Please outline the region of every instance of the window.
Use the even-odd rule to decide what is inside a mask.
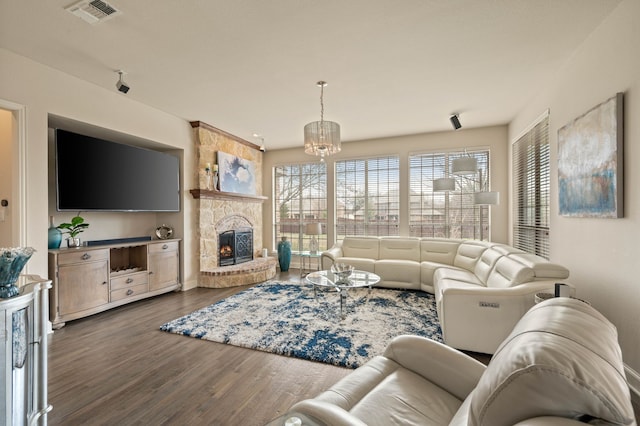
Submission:
[[[274,167],[274,232],[275,240],[279,241],[285,235],[291,243],[293,251],[308,251],[312,237],[304,234],[304,226],[308,223],[322,223],[323,235],[315,236],[319,243],[319,250],[327,250],[326,224],[327,216],[327,208],[326,167],[325,163],[314,162],[314,163],[278,166]]]
[[[409,156],[410,174],[409,217],[410,236],[480,239],[488,239],[490,235],[488,206],[474,205],[473,198],[474,192],[488,189],[487,180],[489,173],[489,150],[480,150],[472,152],[451,152],[418,154]],[[456,176],[455,190],[444,192],[433,192],[433,180],[450,176],[452,161],[463,156],[471,156],[476,158],[480,174],[471,176]],[[483,176],[483,188],[481,188],[480,176]]]
[[[512,152],[514,209],[513,214],[513,243],[514,247],[549,259],[550,199],[550,173],[549,140],[548,132],[549,124],[547,113],[543,118],[514,143]]]
[[[395,236],[399,234],[399,157],[382,157],[378,158],[337,161],[335,174],[336,188],[336,236],[338,241],[347,235],[380,236]]]

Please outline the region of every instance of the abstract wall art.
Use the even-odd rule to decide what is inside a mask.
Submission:
[[[217,155],[219,170],[220,190],[226,192],[254,195],[256,194],[256,177],[255,173],[256,167],[254,162],[249,160],[244,159],[237,156],[220,151],[218,151]]]
[[[623,212],[623,94],[620,93],[595,107],[558,130],[558,175],[559,209],[561,215],[571,217],[622,218]]]

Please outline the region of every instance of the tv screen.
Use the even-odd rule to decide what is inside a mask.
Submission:
[[[129,211],[174,212],[180,211],[179,158],[160,152],[95,138],[56,128],[55,135],[57,208],[60,211]]]

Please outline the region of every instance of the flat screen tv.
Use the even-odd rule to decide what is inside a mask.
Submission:
[[[87,136],[60,129],[55,129],[56,187],[57,211],[122,211],[175,212],[180,211],[179,159],[169,154]]]

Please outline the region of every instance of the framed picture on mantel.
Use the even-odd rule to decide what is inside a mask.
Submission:
[[[623,218],[623,94],[620,93],[595,107],[558,130],[558,177],[559,211],[563,217]]]
[[[220,191],[234,193],[256,195],[256,167],[254,162],[249,160],[244,159],[237,156],[220,151],[218,151],[217,156],[219,171],[220,187]]]

